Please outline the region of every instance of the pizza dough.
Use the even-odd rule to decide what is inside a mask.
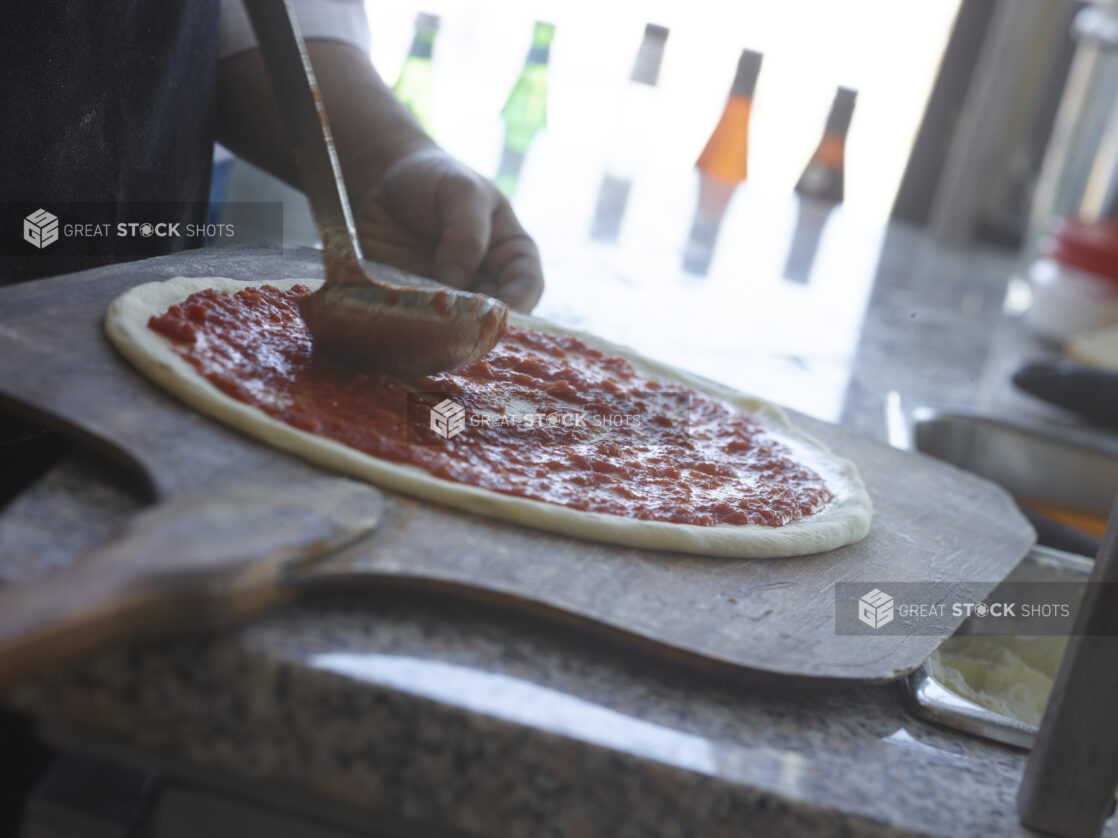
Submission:
[[[381,487],[462,510],[557,533],[635,547],[672,550],[709,555],[748,558],[785,557],[826,551],[861,539],[868,531],[872,515],[870,499],[854,465],[832,454],[823,444],[792,426],[782,408],[643,357],[633,351],[581,332],[566,329],[510,311],[510,324],[576,338],[605,353],[625,357],[639,374],[675,381],[740,408],[760,418],[801,461],[823,477],[835,498],[817,513],[781,526],[739,525],[702,526],[642,520],[579,510],[541,501],[507,495],[435,477],[415,466],[377,459],[328,438],[297,429],[221,392],[173,350],[173,343],[148,327],[149,319],[196,292],[208,289],[235,291],[263,284],[286,290],[299,283],[315,289],[322,280],[275,280],[247,283],[225,278],[177,278],[134,287],[112,303],[105,320],[106,333],[116,348],[146,376],[194,408],[256,438],[322,466],[366,480]]]

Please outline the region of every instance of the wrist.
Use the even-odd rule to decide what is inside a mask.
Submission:
[[[378,185],[386,172],[399,161],[414,154],[429,151],[436,151],[440,148],[427,134],[390,138],[381,137],[344,152],[339,149],[339,159],[347,191],[355,209],[365,194]]]
[[[310,40],[307,45],[329,119],[335,146],[345,182],[354,204],[359,203],[362,195],[377,184],[385,172],[401,158],[421,150],[438,148],[414,117],[380,78],[365,54],[357,48],[336,41]]]

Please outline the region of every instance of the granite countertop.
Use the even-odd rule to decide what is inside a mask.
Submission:
[[[789,693],[719,679],[532,618],[445,597],[388,591],[323,592],[250,625],[207,637],[158,642],[107,652],[78,667],[19,689],[13,703],[36,716],[47,739],[71,751],[135,766],[377,834],[556,836],[593,835],[1028,835],[1016,822],[1015,797],[1027,754],[918,721],[906,711],[894,685]],[[725,368],[716,377],[811,412],[883,437],[885,394],[895,389],[910,406],[925,401],[975,403],[985,390],[992,336],[1013,261],[990,252],[942,253],[913,231],[895,226],[878,237],[880,255],[850,282],[863,294],[834,328],[847,337],[799,357],[745,348],[749,369]],[[9,507],[0,523],[0,543],[40,545],[36,567],[5,565],[8,583],[65,564],[84,549],[57,521],[96,519],[82,538],[106,537],[139,502],[98,462],[74,457],[61,465]],[[656,353],[654,329],[631,328],[617,339],[709,374],[726,348],[715,336],[704,355],[701,329],[681,330]],[[559,261],[548,274],[571,280],[540,313],[611,334],[627,330],[604,315],[600,324],[573,314],[571,303],[581,292],[574,268]],[[841,295],[842,258],[821,263],[804,294]],[[638,306],[645,292],[621,281],[602,292],[616,304]],[[708,306],[733,287],[717,277],[688,292]],[[817,398],[824,389],[842,398]]]

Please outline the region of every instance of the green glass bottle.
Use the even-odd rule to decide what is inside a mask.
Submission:
[[[421,12],[416,16],[414,37],[409,53],[393,90],[398,99],[409,108],[429,134],[432,130],[434,104],[433,87],[433,46],[440,20],[436,14]]]
[[[550,23],[536,22],[531,47],[520,75],[500,114],[505,124],[505,143],[496,178],[497,185],[506,196],[512,196],[515,192],[526,155],[536,135],[547,123],[547,80],[550,45],[556,28]]]

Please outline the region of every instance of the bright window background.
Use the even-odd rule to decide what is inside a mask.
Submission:
[[[517,214],[540,246],[548,288],[536,313],[554,321],[583,328],[655,357],[825,419],[840,417],[888,217],[960,0],[773,0],[733,3],[700,0],[627,3],[579,0],[527,2],[512,0],[372,0],[368,3],[374,63],[389,85],[395,82],[410,45],[417,11],[438,13],[442,22],[434,45],[434,133],[445,148],[487,176],[495,175],[505,138],[499,113],[523,66],[536,19],[557,25],[549,59],[549,123],[529,151],[514,201]],[[725,216],[709,272],[700,278],[680,267],[696,204],[697,182],[694,162],[722,112],[742,48],[764,53],[752,114],[748,181],[737,191]],[[655,110],[658,118],[634,154],[633,184],[619,242],[606,244],[588,237],[602,178],[623,129],[618,124],[630,71],[647,21],[669,27]],[[807,282],[788,282],[786,264],[799,217],[793,187],[818,142],[837,85],[860,91],[847,144],[845,205],[826,220]]]
[[[523,64],[535,19],[556,23],[549,74],[549,126],[530,154],[521,184],[524,201],[542,166],[562,170],[566,203],[584,194],[591,213],[613,119],[646,22],[660,23],[670,29],[660,81],[663,134],[656,139],[654,166],[687,182],[693,164],[722,109],[741,49],[750,47],[765,54],[752,119],[749,187],[757,192],[787,195],[817,143],[836,85],[854,86],[860,92],[847,147],[847,211],[881,219],[888,214],[960,0],[791,0],[731,3],[700,0],[626,3],[579,0],[527,2],[523,0],[369,0],[373,61],[389,84],[394,83],[410,44],[416,12],[431,11],[442,17],[434,53],[436,99],[434,133],[443,145],[485,174],[494,174],[503,140],[499,111]],[[664,199],[675,197],[669,181]]]

